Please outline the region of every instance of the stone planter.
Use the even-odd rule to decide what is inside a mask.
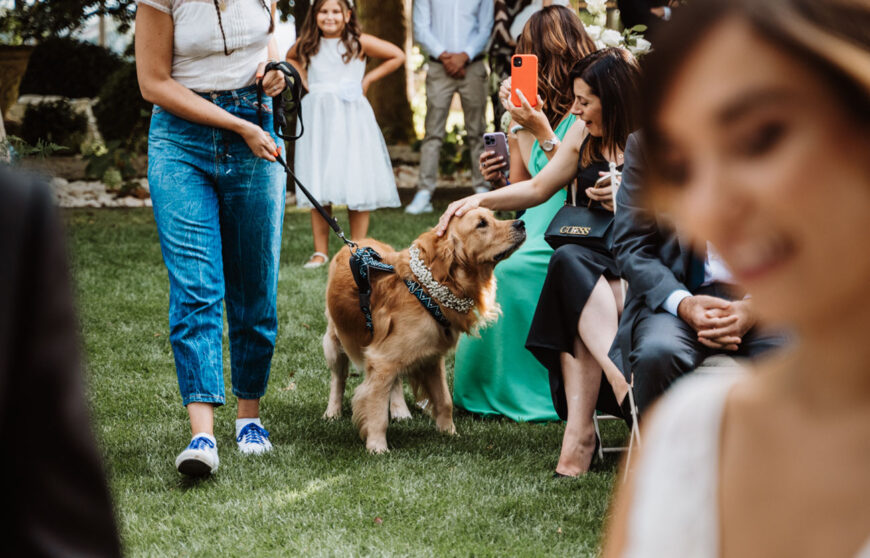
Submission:
[[[5,116],[18,97],[19,86],[26,70],[33,47],[29,46],[16,46],[0,45],[0,111]]]

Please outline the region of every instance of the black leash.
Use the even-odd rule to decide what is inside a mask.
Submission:
[[[298,179],[280,155],[280,147],[274,156],[277,161],[336,234],[349,248],[351,252],[349,264],[358,289],[360,308],[364,316],[366,328],[370,333],[374,331],[372,318],[370,297],[372,289],[370,272],[375,271],[395,272],[393,266],[383,263],[380,255],[371,247],[359,247],[355,242],[348,240],[335,218],[328,214],[322,206]],[[304,132],[301,108],[302,80],[297,70],[287,62],[269,62],[264,69],[264,74],[276,69],[284,75],[286,86],[285,91],[273,98],[273,127],[277,136],[287,141],[294,141],[300,138]],[[293,104],[288,107],[296,112],[299,123],[299,133],[295,135],[286,135],[282,132],[287,129],[285,110],[288,102]],[[263,114],[262,103],[264,91],[261,77],[258,81],[257,93],[258,97],[258,116],[260,127],[263,128]],[[285,96],[285,92],[291,96],[288,100]]]
[[[273,127],[277,136],[288,141],[294,141],[300,138],[304,132],[304,126],[301,109],[302,81],[300,74],[292,65],[285,61],[281,62],[272,61],[265,66],[264,74],[274,70],[280,71],[284,76],[286,87],[285,91],[290,93],[291,99],[285,99],[284,92],[273,98]],[[320,203],[316,200],[290,169],[281,156],[279,149],[275,156],[277,162],[281,165],[297,186],[338,236],[354,253],[357,244],[346,238],[345,234],[335,219],[327,213]],[[287,128],[285,112],[287,102],[292,103],[291,108],[296,111],[300,129],[298,135],[286,135],[281,132]],[[264,92],[262,78],[257,81],[258,109],[258,116],[260,127],[263,128],[263,116],[262,101]]]

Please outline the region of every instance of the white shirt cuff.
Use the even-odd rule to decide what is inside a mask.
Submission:
[[[663,303],[662,306],[667,312],[678,318],[678,308],[680,303],[686,298],[692,296],[689,291],[680,289],[671,293]]]

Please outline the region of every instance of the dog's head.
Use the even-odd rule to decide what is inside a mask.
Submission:
[[[473,333],[481,326],[493,320],[498,316],[499,308],[495,300],[495,279],[493,273],[495,265],[515,252],[526,238],[525,224],[520,220],[498,220],[489,209],[477,208],[452,219],[444,235],[438,237],[433,229],[420,236],[416,242],[424,254],[424,260],[436,280],[448,285],[457,296],[472,296],[476,302],[476,319],[466,331]]]
[[[526,239],[525,223],[520,220],[497,220],[492,211],[484,208],[476,208],[458,217],[453,217],[444,235],[435,239],[436,253],[439,259],[464,267],[467,271],[492,269],[497,263],[511,255]]]

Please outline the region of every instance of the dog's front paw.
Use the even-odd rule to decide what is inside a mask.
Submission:
[[[339,406],[334,406],[329,405],[322,418],[326,420],[335,420],[340,418],[342,414],[341,407]]]
[[[455,426],[452,420],[448,422],[442,423],[436,423],[436,427],[439,432],[450,435],[456,435],[457,433]]]
[[[367,440],[366,445],[367,450],[371,454],[383,454],[389,452],[386,441],[382,440],[374,441],[376,440]]]

